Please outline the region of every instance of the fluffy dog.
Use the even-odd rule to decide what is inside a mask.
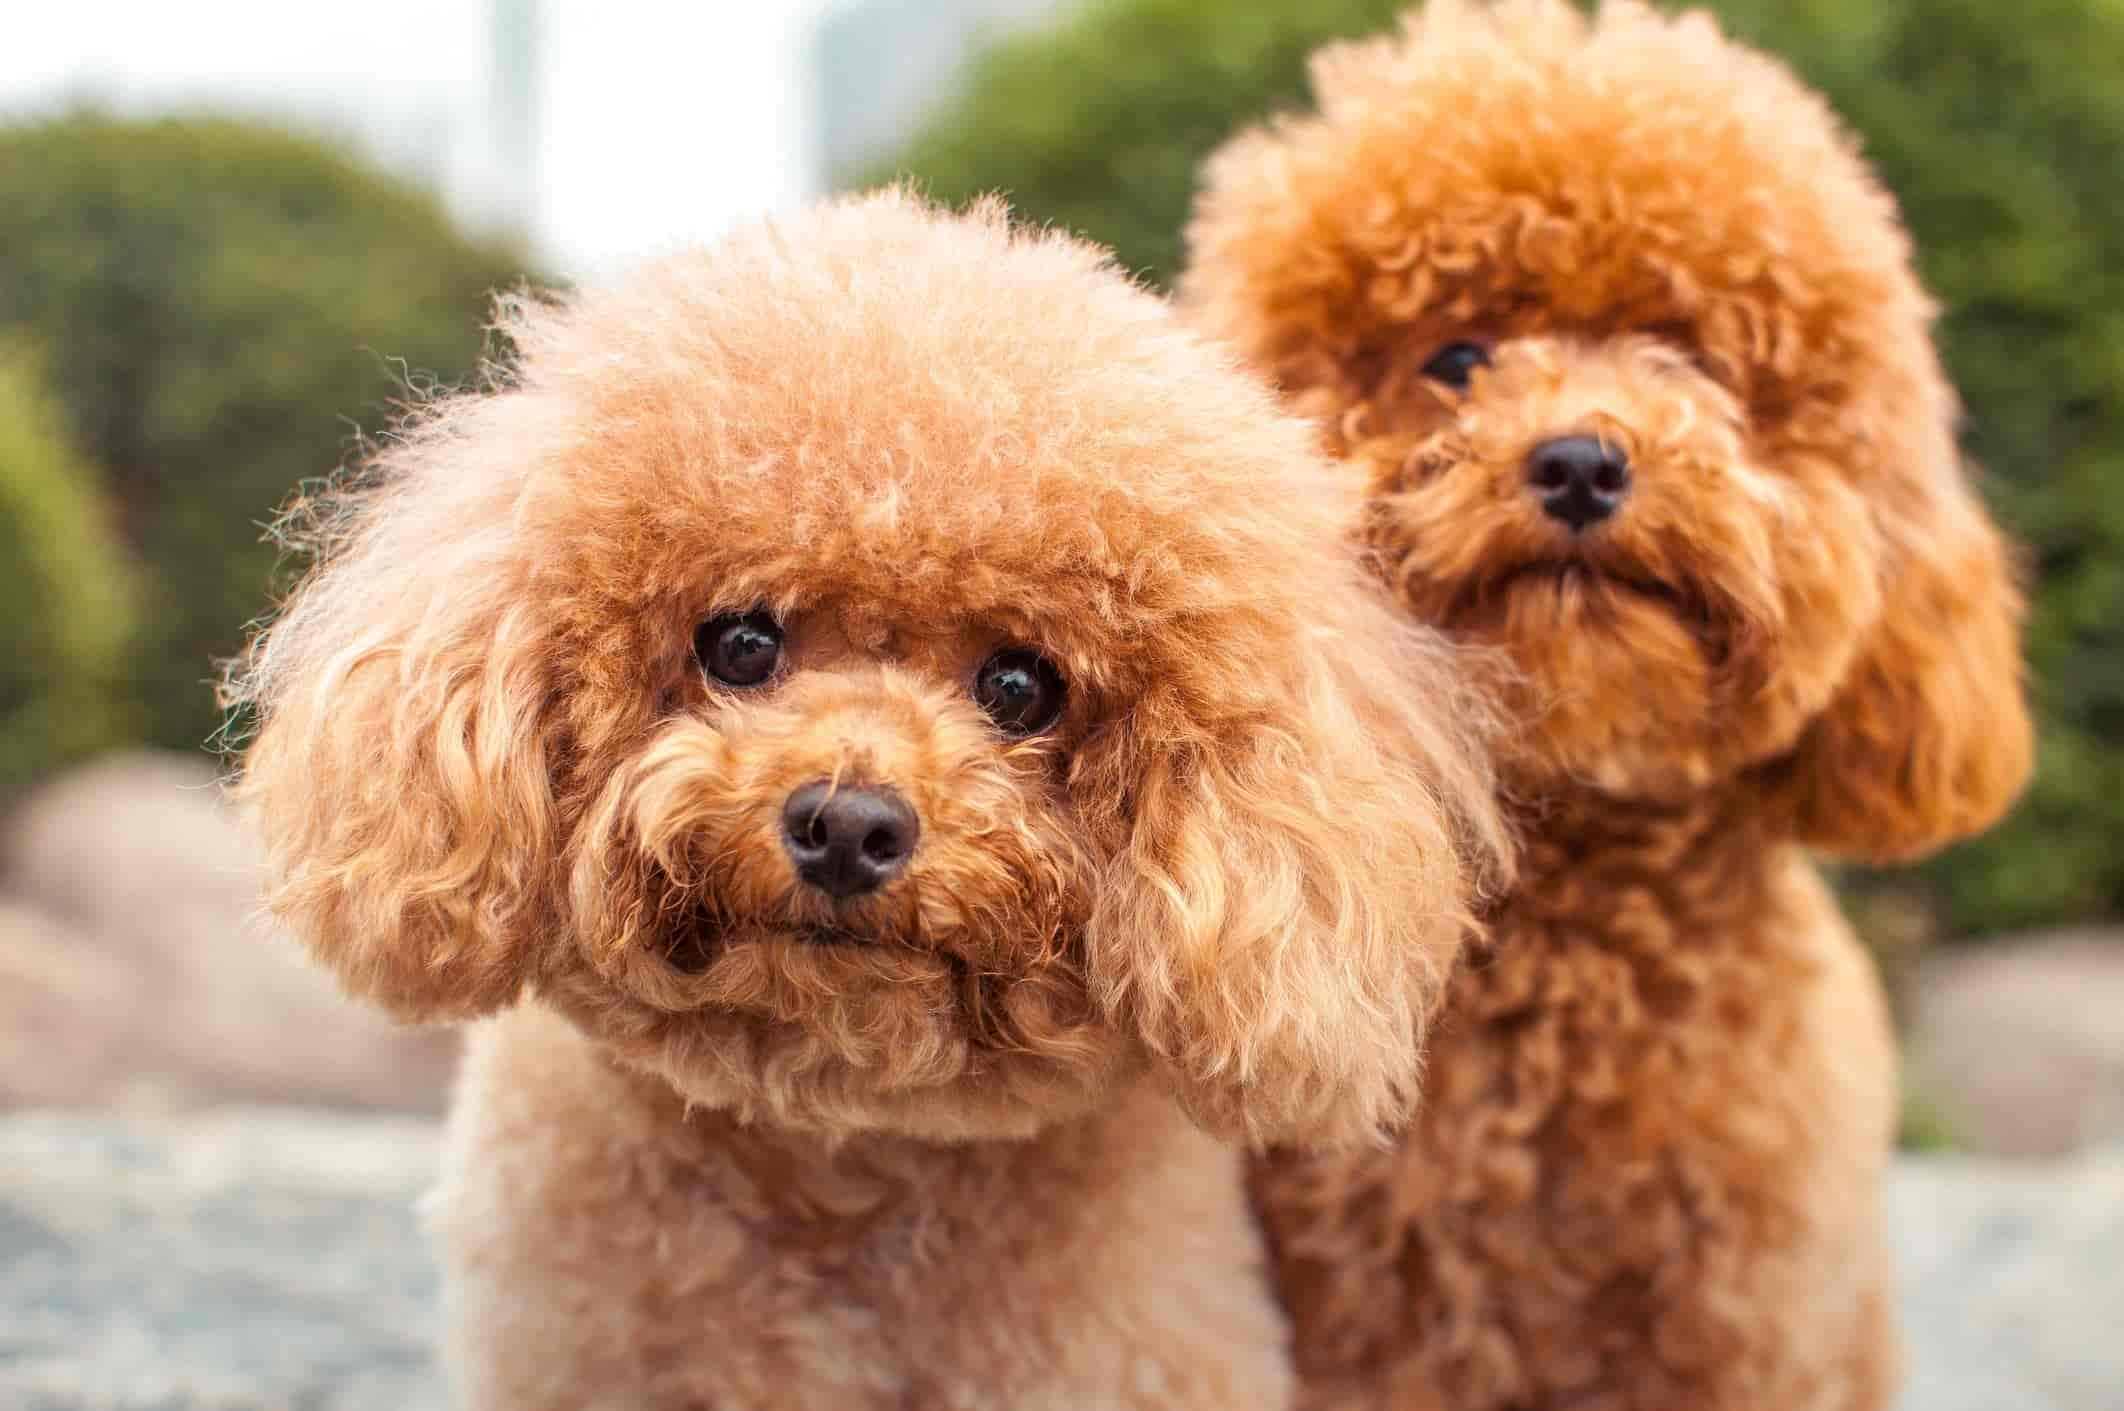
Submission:
[[[242,771],[278,868],[273,904],[352,990],[413,1019],[503,1014],[474,1033],[433,1218],[445,1252],[449,1352],[466,1401],[481,1408],[1277,1407],[1292,1396],[1285,1329],[1268,1286],[1236,1150],[1209,1137],[1359,1137],[1395,1120],[1413,1093],[1417,1035],[1466,929],[1469,880],[1501,837],[1474,712],[1441,640],[1410,631],[1344,540],[1358,501],[1323,503],[1310,429],[1081,243],[1011,231],[997,206],[952,219],[890,194],[824,207],[561,303],[508,302],[499,323],[515,354],[488,389],[435,406],[305,518],[321,560],[234,680],[262,720]]]
[[[1876,980],[1802,849],[1873,861],[1911,858],[1986,826],[2016,794],[2030,763],[2009,559],[1958,464],[1954,402],[1929,338],[1932,315],[1894,206],[1824,104],[1775,62],[1726,41],[1711,20],[1612,2],[1590,19],[1562,0],[1438,1],[1389,38],[1325,50],[1313,70],[1318,109],[1239,136],[1209,163],[1182,291],[1193,317],[1271,373],[1371,489],[1367,538],[1409,613],[1510,660],[1501,687],[1515,723],[1500,766],[1527,842],[1523,868],[1481,961],[1462,967],[1432,1045],[1424,1111],[1395,1152],[1264,1161],[1254,1173],[1313,1406],[1858,1411],[1888,1399],[1896,1348],[1877,1204],[1893,1123],[1893,1048]]]

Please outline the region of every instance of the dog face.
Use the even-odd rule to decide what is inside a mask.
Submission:
[[[1445,646],[1406,628],[1340,543],[1352,505],[1321,495],[1305,429],[1080,244],[1011,233],[995,208],[951,220],[891,194],[751,232],[565,305],[507,310],[515,366],[488,394],[448,401],[382,454],[369,479],[312,517],[323,558],[235,682],[263,717],[243,772],[280,872],[274,903],[354,989],[411,1016],[481,1014],[529,988],[619,1055],[700,1102],[829,1133],[878,1128],[944,1138],[1017,1134],[1084,1111],[1119,1077],[1149,1064],[1204,1123],[1241,1136],[1353,1136],[1390,1121],[1412,1095],[1417,1033],[1465,927],[1472,858],[1498,847],[1480,741]]]
[[[1320,113],[1240,137],[1210,162],[1182,296],[1196,318],[1268,369],[1369,483],[1368,534],[1403,601],[1420,618],[1504,651],[1518,671],[1504,687],[1525,730],[1509,742],[1513,772],[1538,789],[1571,779],[1620,796],[1671,797],[1747,776],[1791,810],[1795,830],[1821,847],[1881,858],[1915,853],[1990,822],[2022,782],[2030,754],[2016,647],[2018,602],[2000,541],[1962,479],[1953,437],[1954,405],[1928,337],[1931,315],[1894,208],[1820,101],[1769,60],[1728,43],[1704,15],[1668,20],[1636,4],[1612,3],[1591,20],[1560,0],[1508,0],[1492,7],[1440,0],[1387,40],[1326,51],[1315,63]]]

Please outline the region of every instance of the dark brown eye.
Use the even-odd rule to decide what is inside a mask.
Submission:
[[[741,687],[756,686],[771,677],[780,661],[783,631],[765,611],[757,611],[747,614],[722,616],[704,623],[695,634],[695,654],[703,669],[714,679],[728,685]]]
[[[1489,365],[1490,357],[1488,350],[1480,344],[1467,341],[1457,341],[1440,348],[1421,368],[1422,375],[1458,391],[1467,387],[1476,368]]]
[[[974,683],[974,698],[999,729],[1012,736],[1031,736],[1051,726],[1061,713],[1068,689],[1057,667],[1038,653],[1018,647],[995,652],[980,668]]]

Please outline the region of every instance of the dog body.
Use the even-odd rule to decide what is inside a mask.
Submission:
[[[1775,63],[1728,42],[1705,15],[1669,19],[1622,0],[1589,17],[1561,0],[1435,1],[1391,38],[1324,51],[1313,68],[1319,110],[1238,137],[1210,162],[1181,293],[1190,316],[1272,375],[1371,494],[1365,537],[1410,615],[1495,652],[1511,719],[1500,766],[1525,848],[1521,879],[1456,977],[1429,1051],[1426,1103],[1397,1150],[1263,1159],[1251,1180],[1279,1267],[1309,1407],[1876,1411],[1891,1395],[1896,1353],[1878,1201],[1893,1130],[1893,1048],[1877,980],[1802,850],[1880,861],[1914,857],[1988,825],[2019,790],[2032,752],[2017,658],[2019,604],[2003,545],[1965,481],[1954,440],[1954,410],[1897,212],[1824,105]]]
[[[410,1018],[488,1019],[474,1041],[435,1214],[446,1260],[451,1358],[471,1407],[1276,1406],[1289,1396],[1283,1339],[1227,1140],[1366,1138],[1398,1120],[1413,1098],[1421,1033],[1468,929],[1471,886],[1503,850],[1478,709],[1442,639],[1402,624],[1345,539],[1358,499],[1320,503],[1310,430],[1086,245],[1010,230],[998,206],[950,219],[891,192],[752,229],[567,302],[504,306],[512,359],[482,393],[444,400],[296,523],[321,559],[232,681],[261,719],[242,774],[275,863],[274,907],[352,990]]]
[[[1894,1375],[1892,1296],[1878,1198],[1894,1125],[1894,1046],[1875,973],[1812,867],[1748,818],[1710,807],[1622,809],[1592,798],[1528,822],[1520,885],[1495,916],[1486,953],[1462,967],[1431,1041],[1426,1099],[1410,1134],[1394,1149],[1326,1156],[1274,1152],[1253,1169],[1253,1192],[1275,1244],[1311,1408],[1605,1406],[1870,1409],[1887,1405]]]
[[[1203,1133],[1148,1083],[1125,1084],[1097,1111],[1026,1140],[937,1144],[876,1137],[833,1141],[701,1111],[688,1118],[669,1086],[615,1065],[595,1044],[549,1014],[524,1009],[475,1030],[451,1130],[441,1197],[430,1214],[442,1244],[453,1368],[468,1405],[504,1407],[773,1408],[1282,1408],[1293,1403],[1287,1325],[1270,1289],[1235,1150]]]

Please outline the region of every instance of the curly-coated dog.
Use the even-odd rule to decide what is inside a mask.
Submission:
[[[1409,613],[1510,660],[1500,685],[1512,725],[1499,766],[1527,851],[1480,960],[1463,966],[1432,1039],[1425,1106],[1397,1151],[1263,1160],[1252,1177],[1295,1323],[1309,1406],[1864,1411],[1889,1397],[1897,1356],[1878,1201],[1895,1111],[1893,1048],[1876,977],[1802,850],[1873,861],[1908,859],[1985,827],[2011,801],[2030,766],[2010,559],[1958,463],[1954,408],[1898,211],[1825,105],[1774,61],[1724,39],[1711,19],[1612,2],[1590,17],[1561,0],[1439,1],[1387,38],[1324,50],[1312,70],[1319,108],[1235,137],[1208,165],[1182,290],[1191,316],[1273,376],[1371,490],[1367,537]]]
[[[279,871],[273,905],[353,990],[412,1018],[501,1016],[475,1030],[433,1217],[445,1252],[449,1356],[469,1405],[517,1408],[1272,1408],[1292,1398],[1286,1334],[1245,1198],[1240,1150],[1212,1138],[1359,1138],[1397,1120],[1414,1091],[1417,1037],[1468,927],[1469,889],[1501,846],[1478,709],[1441,637],[1407,625],[1347,539],[1361,497],[1324,503],[1311,429],[1085,244],[1012,230],[996,205],[953,218],[895,193],[823,206],[567,300],[504,307],[511,360],[485,391],[440,402],[307,517],[321,560],[233,680],[263,719],[242,771]]]

